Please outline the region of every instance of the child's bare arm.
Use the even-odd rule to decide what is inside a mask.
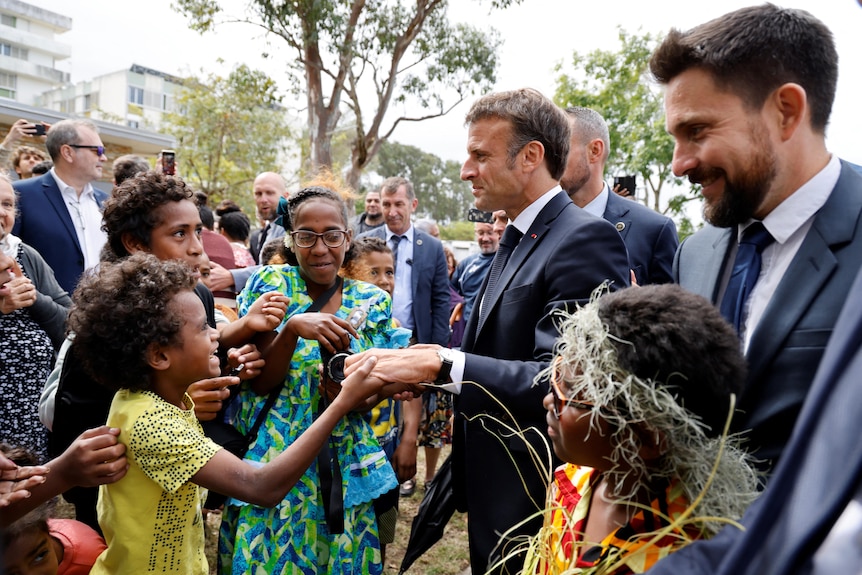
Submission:
[[[278,292],[267,292],[258,297],[246,315],[234,322],[225,325],[221,328],[219,341],[221,348],[235,347],[245,344],[253,338],[256,333],[273,331],[281,324],[286,312],[289,298]]]
[[[24,515],[42,503],[76,486],[91,487],[115,482],[125,476],[128,466],[125,455],[125,446],[118,442],[119,429],[102,426],[84,432],[59,456],[47,464],[48,473],[44,475],[45,481],[30,488],[31,496],[7,507],[0,518],[0,524],[7,524]]]
[[[342,383],[342,391],[313,424],[286,450],[269,463],[259,468],[244,463],[223,448],[191,478],[193,482],[207,488],[257,505],[270,507],[279,503],[312,463],[338,421],[357,405],[380,390],[383,383],[375,378],[367,378],[377,359],[370,356],[367,361]]]

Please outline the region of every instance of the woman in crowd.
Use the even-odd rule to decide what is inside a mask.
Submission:
[[[38,407],[42,387],[53,365],[55,351],[64,339],[65,322],[71,301],[68,295],[58,284],[51,269],[37,252],[11,233],[15,222],[17,198],[9,180],[5,175],[0,175],[0,342],[0,395],[3,404],[0,413],[0,441],[27,448],[44,461],[47,456],[47,431],[39,420]]]

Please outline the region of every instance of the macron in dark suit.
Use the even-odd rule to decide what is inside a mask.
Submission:
[[[19,195],[19,214],[13,232],[25,243],[35,248],[52,269],[60,286],[69,293],[73,292],[83,271],[98,264],[100,252],[106,241],[106,235],[101,229],[101,207],[108,194],[92,187],[91,182],[102,177],[102,164],[106,159],[103,146],[95,125],[87,120],[74,119],[57,122],[47,131],[46,146],[55,165],[51,171],[38,177],[14,182],[13,186]],[[56,180],[57,177],[69,187],[70,201],[75,207],[69,208]],[[85,246],[78,238],[85,238]]]
[[[457,384],[453,441],[453,479],[456,498],[468,515],[471,570],[475,573],[496,572],[516,573],[522,571],[524,556],[516,553],[502,564],[502,558],[524,545],[523,535],[537,534],[553,464],[547,446],[547,412],[541,403],[548,389],[533,385],[534,377],[550,363],[558,334],[555,312],[586,301],[598,285],[609,281],[613,289],[628,286],[629,267],[625,246],[614,226],[575,207],[558,185],[568,152],[570,131],[564,114],[551,101],[532,89],[486,95],[475,102],[468,115],[468,158],[462,167],[461,178],[471,182],[477,208],[487,211],[505,210],[513,227],[523,233],[491,292],[487,286],[504,249],[502,242],[468,322],[461,351],[427,347],[402,350],[373,350],[379,361],[372,374],[386,381],[413,383],[433,381],[473,382]]]
[[[675,225],[672,220],[635,201],[623,198],[610,191],[603,178],[605,164],[610,152],[609,130],[603,117],[592,109],[580,107],[571,107],[566,109],[572,131],[570,152],[561,184],[575,205],[614,224],[626,244],[630,267],[638,285],[669,283],[673,281],[672,264],[679,242]]]

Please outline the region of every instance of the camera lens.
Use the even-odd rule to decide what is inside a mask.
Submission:
[[[326,364],[326,373],[328,378],[335,383],[339,383],[343,382],[345,378],[344,369],[345,359],[352,353],[348,351],[344,351],[336,354],[330,358]]]

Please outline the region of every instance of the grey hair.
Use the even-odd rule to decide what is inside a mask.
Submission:
[[[56,162],[60,155],[60,151],[63,145],[71,145],[80,143],[78,129],[82,127],[87,128],[98,133],[98,128],[92,121],[82,118],[64,119],[52,125],[48,131],[45,144],[52,161]]]
[[[591,141],[595,139],[601,139],[604,145],[604,152],[603,161],[607,161],[610,151],[610,139],[608,126],[602,115],[590,108],[575,106],[565,108],[566,115],[575,120],[572,130],[572,136],[578,136],[578,139],[582,145],[586,145]]]

